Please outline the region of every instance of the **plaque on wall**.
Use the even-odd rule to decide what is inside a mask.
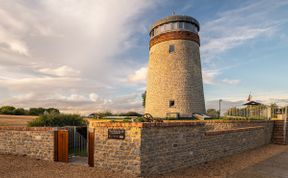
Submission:
[[[125,139],[125,130],[123,129],[108,129],[108,139],[123,139],[121,140]]]

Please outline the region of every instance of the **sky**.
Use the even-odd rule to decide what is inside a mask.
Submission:
[[[116,112],[133,111],[143,112],[141,95],[145,90],[149,48],[149,26],[159,19],[171,15],[174,10],[177,15],[188,15],[197,19],[200,23],[201,57],[205,99],[208,107],[212,107],[211,103],[221,99],[228,102],[238,102],[246,99],[250,92],[255,100],[259,100],[267,102],[282,101],[288,102],[288,84],[286,71],[288,66],[288,1],[278,0],[221,0],[217,1],[211,0],[91,0],[0,0],[0,105],[12,105],[25,108],[36,107],[56,107],[65,112],[82,113],[87,113],[107,110]]]

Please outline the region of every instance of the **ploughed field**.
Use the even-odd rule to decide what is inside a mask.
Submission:
[[[28,122],[38,117],[36,116],[23,116],[7,115],[0,115],[0,126],[27,126]]]
[[[69,178],[90,178],[88,177],[105,178],[128,178],[133,176],[120,173],[111,172],[111,170],[106,170],[95,167],[94,169],[87,166],[70,164],[48,161],[38,160],[23,156],[5,155],[0,155],[0,177],[11,178],[33,178],[35,177],[40,178],[44,177],[50,178],[54,177]],[[258,163],[285,152],[288,152],[288,146],[276,145],[269,144],[265,146],[241,153],[222,158],[193,166],[189,168],[178,170],[174,172],[162,175],[153,176],[151,177],[176,178],[188,177],[199,178],[223,178],[228,177],[244,169],[252,166]]]

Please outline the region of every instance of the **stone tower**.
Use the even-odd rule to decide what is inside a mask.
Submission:
[[[192,116],[192,113],[205,113],[205,107],[200,57],[199,47],[200,45],[200,40],[198,34],[200,29],[199,22],[195,19],[189,16],[173,15],[157,21],[151,26],[150,33],[150,43],[147,87],[145,113],[149,113],[154,117],[159,117],[163,118],[168,117],[179,117],[183,118]]]

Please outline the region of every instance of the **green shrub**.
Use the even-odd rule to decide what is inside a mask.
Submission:
[[[124,113],[117,114],[119,115],[117,116],[136,116],[140,117],[143,115],[137,112],[131,111]]]
[[[134,122],[144,122],[146,120],[142,117],[138,117],[134,119]]]
[[[51,113],[45,112],[45,113],[32,121],[28,123],[28,126],[33,127],[41,127],[45,126],[50,127],[55,127],[72,126],[82,126],[87,125],[87,122],[80,117],[80,115],[72,114],[64,114],[54,113],[56,112]]]

